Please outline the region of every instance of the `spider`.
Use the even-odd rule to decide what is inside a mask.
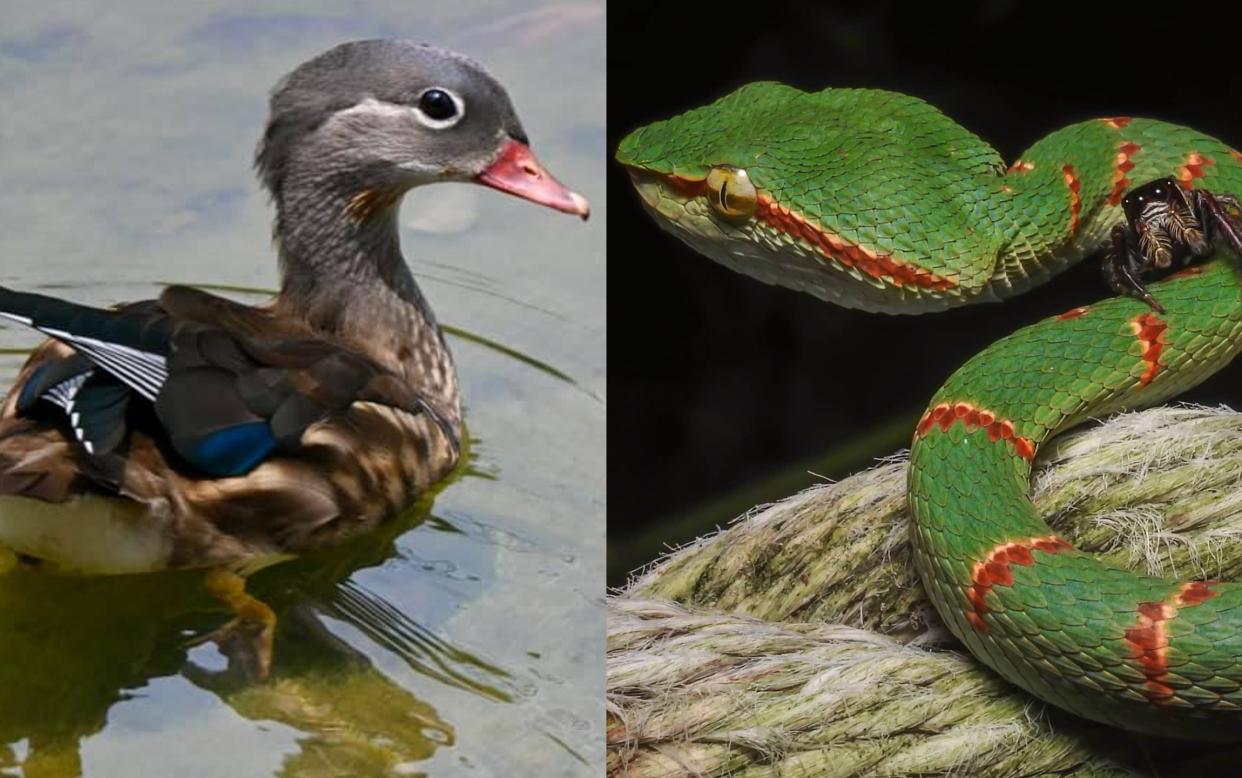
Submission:
[[[1216,195],[1204,189],[1185,190],[1171,177],[1149,182],[1132,190],[1122,201],[1126,221],[1113,227],[1109,249],[1102,266],[1105,281],[1116,293],[1141,299],[1157,312],[1163,313],[1164,309],[1143,285],[1140,276],[1153,269],[1169,269],[1175,262],[1184,265],[1211,252],[1217,234],[1222,235],[1234,251],[1242,255],[1242,226],[1224,209],[1242,210],[1238,198],[1229,194]]]

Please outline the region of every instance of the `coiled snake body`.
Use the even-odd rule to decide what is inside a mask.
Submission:
[[[1125,296],[1078,308],[1020,330],[972,358],[936,393],[915,432],[908,470],[916,565],[932,601],[948,627],[979,660],[1041,699],[1083,716],[1136,731],[1203,739],[1242,740],[1242,585],[1168,581],[1107,567],[1052,533],[1028,499],[1031,461],[1050,437],[1091,417],[1165,401],[1219,370],[1242,349],[1242,278],[1234,254],[1220,249],[1210,261],[1188,267],[1150,288],[1164,311]],[[1123,216],[1122,199],[1139,184],[1167,176],[1183,188],[1242,194],[1242,153],[1191,129],[1152,120],[1117,116],[1077,123],[1044,137],[1009,165],[988,145],[920,99],[883,91],[831,89],[811,94],[770,82],[746,86],[716,103],[637,130],[624,139],[616,153],[657,222],[703,253],[742,272],[850,307],[893,313],[915,313],[1007,297],[1030,288],[1103,246]]]

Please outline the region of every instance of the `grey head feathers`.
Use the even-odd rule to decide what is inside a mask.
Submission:
[[[477,63],[465,56],[429,45],[397,40],[363,40],[338,45],[301,65],[278,82],[271,95],[269,119],[257,149],[255,166],[268,191],[279,201],[287,186],[309,178],[317,189],[339,178],[339,188],[354,189],[380,187],[399,191],[432,180],[470,180],[497,157],[507,137],[525,142],[525,134],[504,88]],[[453,99],[457,115],[447,122],[432,119],[419,109],[420,99],[430,89],[445,90]]]

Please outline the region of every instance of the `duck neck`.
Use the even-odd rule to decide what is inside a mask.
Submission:
[[[275,304],[279,313],[301,319],[316,330],[345,342],[397,373],[455,423],[460,423],[460,402],[454,363],[434,316],[402,255],[397,224],[397,214],[403,191],[350,190],[323,182],[314,186],[291,186],[278,196],[274,235],[279,247],[281,290]]]

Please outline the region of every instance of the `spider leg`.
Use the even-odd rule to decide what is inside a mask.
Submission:
[[[1213,232],[1220,231],[1235,253],[1242,255],[1242,226],[1222,208],[1221,202],[1237,207],[1238,200],[1231,195],[1214,196],[1211,192],[1199,189],[1193,192],[1194,203],[1196,208],[1200,213],[1205,227],[1209,226]]]
[[[1232,194],[1224,193],[1225,194],[1214,195],[1217,202],[1237,211],[1242,211],[1242,201]]]
[[[1142,257],[1131,243],[1128,229],[1123,223],[1114,226],[1110,234],[1110,247],[1102,265],[1102,269],[1105,282],[1116,294],[1138,298],[1145,302],[1156,312],[1163,313],[1164,309],[1147,290],[1140,278],[1140,269],[1144,261]]]

